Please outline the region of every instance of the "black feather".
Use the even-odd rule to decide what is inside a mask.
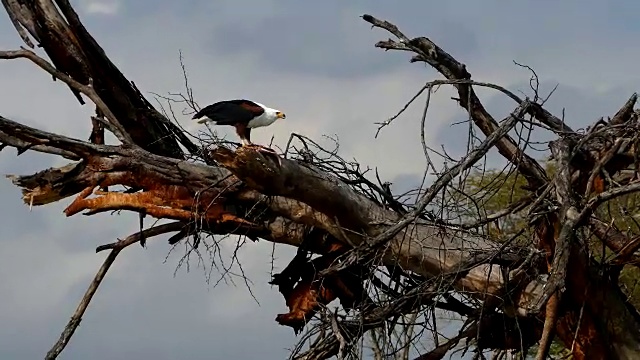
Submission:
[[[197,119],[205,116],[218,125],[234,125],[238,123],[246,123],[265,112],[262,107],[251,101],[242,99],[237,100],[231,100],[221,101],[207,106],[203,108],[194,115],[192,119]]]

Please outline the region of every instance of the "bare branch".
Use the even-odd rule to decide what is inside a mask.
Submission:
[[[416,221],[418,216],[441,190],[454,178],[477,162],[480,159],[514,127],[522,115],[526,110],[528,103],[524,101],[509,117],[505,119],[502,125],[493,133],[478,147],[469,153],[460,161],[448,171],[440,176],[436,181],[429,189],[416,205],[415,209],[408,213],[394,225],[390,227],[362,246],[353,250],[345,257],[341,263],[323,272],[326,275],[333,271],[338,271],[346,268],[358,262],[361,258],[370,256],[382,244],[393,238],[409,224]]]
[[[84,85],[58,70],[48,62],[34,53],[33,51],[23,48],[19,50],[9,51],[0,51],[0,59],[9,59],[24,58],[28,59],[54,77],[54,79],[60,79],[72,88],[88,97],[106,117],[111,130],[117,138],[125,144],[132,144],[133,140],[127,132],[122,126],[119,121],[95,91],[91,79],[88,85]]]
[[[449,80],[469,80],[471,76],[466,69],[465,65],[459,62],[427,38],[421,37],[410,40],[394,25],[386,21],[381,21],[370,15],[363,15],[363,19],[375,26],[386,30],[400,38],[400,43],[392,40],[378,42],[375,46],[385,49],[390,49],[410,51],[417,54],[411,61],[424,61],[433,67]],[[548,180],[545,172],[537,162],[522,151],[511,137],[505,135],[496,145],[501,154],[518,168],[529,182],[531,187],[535,188],[543,186]],[[490,114],[486,111],[470,85],[462,84],[455,84],[458,90],[460,106],[467,110],[475,123],[486,136],[490,136],[499,126]]]
[[[183,225],[178,221],[173,223],[157,226],[129,236],[126,238],[115,243],[110,247],[112,250],[107,257],[93,279],[71,318],[65,327],[59,339],[47,353],[45,359],[48,360],[54,360],[63,351],[79,325],[88,306],[105,276],[118,255],[123,249],[132,244],[139,241],[141,237],[147,238],[179,230]]]
[[[630,120],[631,120],[633,114],[634,108],[633,108],[636,103],[638,99],[638,94],[634,93],[627,101],[622,107],[613,117],[609,122],[612,125],[618,125],[623,124]]]

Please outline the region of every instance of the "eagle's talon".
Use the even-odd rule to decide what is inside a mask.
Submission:
[[[255,144],[250,143],[243,146],[253,148],[258,152],[259,152],[265,155],[271,156],[275,158],[279,166],[281,167],[282,165],[281,159],[278,153],[274,150],[261,145]]]

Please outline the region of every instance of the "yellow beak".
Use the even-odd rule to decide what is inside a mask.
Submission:
[[[277,111],[276,116],[281,119],[285,119],[286,117],[286,115],[282,112],[278,112]]]

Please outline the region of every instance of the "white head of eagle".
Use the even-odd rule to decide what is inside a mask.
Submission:
[[[199,123],[206,123],[210,122],[216,125],[227,125],[234,126],[244,145],[251,144],[250,137],[250,133],[252,128],[262,127],[270,125],[279,119],[285,119],[285,114],[278,110],[253,101],[242,99],[221,101],[207,106],[198,111],[192,118]]]

